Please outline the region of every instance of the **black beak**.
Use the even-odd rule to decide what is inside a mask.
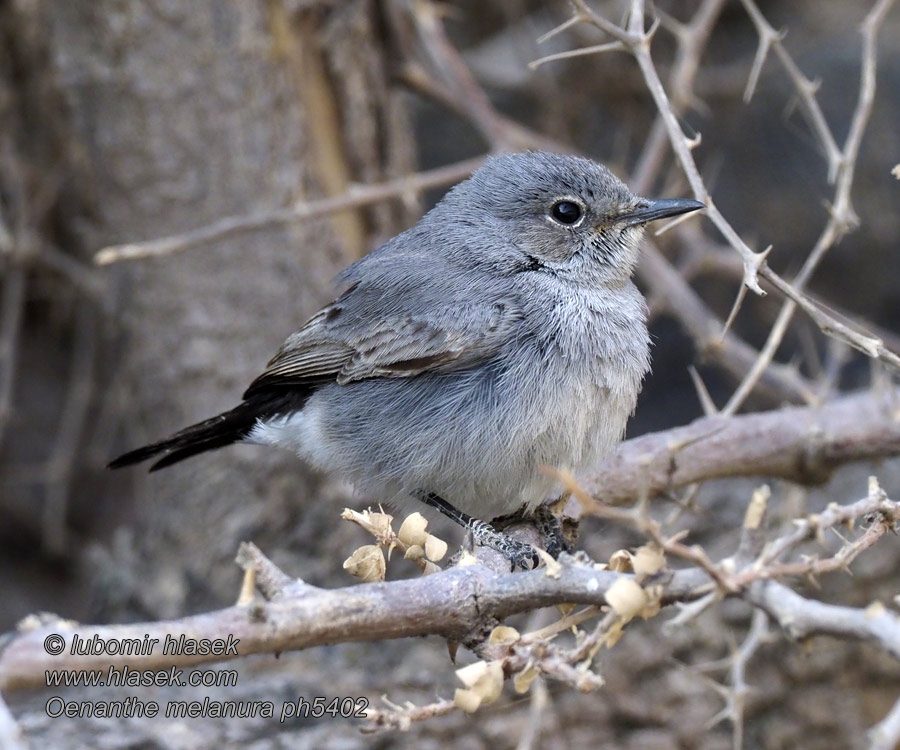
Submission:
[[[618,216],[615,222],[630,226],[645,223],[659,219],[675,216],[705,208],[705,204],[691,199],[646,199],[646,205],[631,212]]]

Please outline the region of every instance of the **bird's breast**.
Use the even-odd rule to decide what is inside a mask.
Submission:
[[[529,430],[536,454],[541,461],[558,468],[576,468],[595,461],[608,452],[621,440],[628,418],[634,410],[642,379],[649,368],[649,340],[645,320],[645,303],[633,287],[620,295],[602,294],[593,290],[563,295],[556,299],[547,314],[518,339],[518,353],[513,356],[515,375],[528,383],[521,393],[520,410],[530,418]]]

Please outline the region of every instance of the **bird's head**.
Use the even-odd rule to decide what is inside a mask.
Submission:
[[[502,154],[492,157],[465,182],[455,188],[446,198],[457,211],[470,211],[474,222],[479,216],[490,225],[493,233],[501,232],[534,268],[571,280],[587,282],[619,281],[629,278],[637,260],[637,246],[647,222],[700,209],[705,204],[689,199],[652,200],[636,196],[605,167],[585,158],[540,152]]]

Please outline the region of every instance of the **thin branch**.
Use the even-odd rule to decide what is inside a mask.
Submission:
[[[804,578],[814,581],[824,574],[839,571],[848,571],[850,565],[861,553],[870,548],[886,534],[893,529],[893,524],[881,524],[875,523],[866,532],[853,542],[844,546],[834,555],[824,558],[810,558],[798,561],[771,565],[736,576],[730,581],[735,585],[741,586],[752,580],[776,578]]]
[[[740,255],[744,264],[744,283],[757,294],[763,295],[757,276],[758,270],[765,259],[765,253],[757,253],[751,250],[718,210],[707,191],[691,152],[691,145],[681,129],[650,55],[651,34],[644,31],[644,5],[642,0],[632,0],[628,31],[621,30],[620,38],[628,47],[637,62],[649,91],[666,128],[671,145],[696,198],[707,205],[706,214],[727,241]],[[582,0],[577,0],[575,4],[579,12],[587,18],[588,22],[606,30],[611,24],[593,11]]]
[[[423,706],[416,706],[412,704],[401,706],[393,703],[384,698],[387,708],[377,708],[369,707],[366,711],[366,718],[369,724],[361,728],[362,733],[371,733],[388,729],[403,731],[407,731],[413,723],[427,720],[435,717],[447,715],[458,709],[453,700],[442,699]]]
[[[767,545],[759,561],[764,566],[768,566],[805,541],[816,538],[821,540],[826,529],[845,524],[868,514],[881,511],[887,498],[883,491],[874,482],[868,496],[850,505],[831,504],[826,510],[802,520],[795,521],[794,531]]]
[[[741,378],[758,358],[759,352],[731,331],[722,337],[723,324],[697,293],[653,244],[645,239],[641,262],[637,271],[640,280],[657,304],[662,303],[684,327],[694,340],[699,354],[715,361],[736,378]],[[814,404],[817,400],[815,384],[800,375],[795,368],[771,362],[760,380],[769,393],[781,400],[800,401]]]
[[[540,747],[540,740],[541,728],[546,711],[550,701],[549,692],[543,679],[539,676],[533,683],[530,690],[531,699],[527,721],[516,746],[516,750],[529,750]]]
[[[852,207],[850,195],[861,141],[870,116],[875,93],[877,58],[877,33],[893,0],[878,0],[867,15],[861,27],[863,44],[859,95],[843,150],[838,149],[806,79],[799,72],[779,41],[775,42],[780,57],[797,88],[814,128],[823,144],[828,158],[830,179],[836,180],[835,193],[828,222],[791,286],[799,296],[824,255],[841,237],[859,222]],[[801,298],[788,294],[757,361],[747,373],[723,410],[727,414],[735,414],[756,385],[763,371],[768,367],[783,339],[798,304],[803,305]],[[863,341],[862,337],[851,334],[850,344],[873,357],[891,359],[881,342]],[[759,31],[761,40],[773,32],[752,0],[742,0]],[[835,330],[823,326],[821,317],[812,316],[823,330],[840,338],[848,331],[844,325]],[[770,270],[763,276],[771,281]]]
[[[689,23],[679,27],[680,31],[675,34],[678,45],[669,79],[669,89],[671,93],[671,105],[676,115],[681,116],[689,104],[695,100],[693,88],[702,55],[708,43],[712,31],[726,0],[704,0]],[[653,181],[661,169],[665,152],[669,142],[665,125],[661,115],[657,114],[653,127],[635,167],[630,183],[636,192],[644,195],[651,189]]]
[[[691,146],[678,124],[674,105],[668,99],[650,55],[650,33],[644,31],[644,0],[632,0],[627,31],[617,34],[610,31],[610,24],[581,1],[575,3],[578,17],[610,33],[628,47],[640,68],[676,155],[696,197],[708,203],[707,214],[731,246],[741,255],[744,267],[743,280],[746,286],[763,295],[758,279],[769,250],[759,253],[752,252],[730,226],[711,201],[691,155]],[[854,224],[855,217],[850,206],[849,195],[855,160],[874,97],[875,65],[875,43],[877,31],[893,0],[879,0],[863,24],[864,49],[860,94],[845,149],[835,167],[838,184],[831,220],[795,282],[799,291],[826,249]],[[837,150],[809,84],[793,63],[781,44],[777,34],[768,24],[751,0],[743,0],[760,33],[762,52],[773,46],[803,96],[805,109],[831,155]],[[790,300],[775,325],[765,348],[743,377],[742,383],[724,410],[728,414],[734,413],[768,368],[794,310]],[[827,333],[843,337],[867,353],[893,364],[895,356],[884,348],[882,342],[863,338],[842,325],[811,312]],[[761,66],[764,55],[757,57],[756,71]]]
[[[725,719],[731,720],[733,728],[733,750],[742,750],[744,743],[744,713],[747,696],[751,690],[746,681],[746,666],[759,648],[769,638],[768,618],[762,610],[754,610],[750,629],[743,642],[728,659],[730,678],[730,685],[713,684],[717,690],[725,699],[725,707],[707,723],[710,728]]]
[[[107,265],[115,262],[167,255],[248,233],[296,223],[345,210],[358,208],[382,201],[400,197],[456,182],[468,176],[482,164],[483,156],[373,185],[354,185],[343,195],[296,204],[291,207],[247,215],[226,217],[206,226],[177,235],[143,242],[105,247],[94,256],[94,262],[99,265]]]
[[[535,69],[545,64],[561,60],[599,54],[614,51],[623,51],[627,48],[620,42],[613,42],[565,51],[552,54],[534,60],[529,63],[529,68]]]
[[[829,163],[829,183],[835,180],[842,156],[815,96],[818,86],[805,77],[782,44],[784,34],[773,29],[756,5],[754,0],[741,0],[756,29],[760,39],[757,54],[745,92],[745,101],[749,101],[752,96],[762,65],[769,50],[774,49],[778,58],[794,85],[799,96],[802,108],[815,134],[824,148]]]
[[[900,356],[886,348],[882,340],[864,330],[859,332],[838,319],[813,302],[810,298],[785,281],[767,266],[761,270],[761,275],[770,282],[792,302],[804,310],[824,333],[850,345],[873,359],[877,359],[896,370],[900,370]]]

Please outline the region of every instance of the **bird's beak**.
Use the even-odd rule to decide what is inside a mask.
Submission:
[[[618,216],[615,221],[626,226],[631,226],[686,213],[705,208],[705,204],[695,200],[689,199],[646,199],[646,205],[625,214]]]

